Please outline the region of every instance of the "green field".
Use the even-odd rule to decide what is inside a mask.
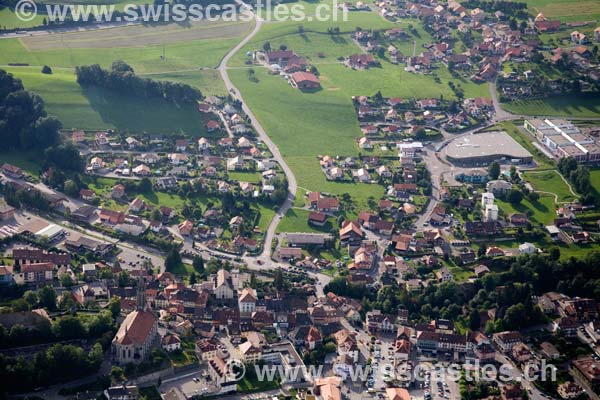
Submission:
[[[531,202],[525,197],[520,204],[515,206],[501,199],[495,199],[498,206],[504,213],[507,216],[514,213],[524,213],[528,214],[531,222],[544,225],[548,225],[552,223],[556,216],[555,209],[554,197],[549,195],[541,195],[538,201],[534,203]]]
[[[34,152],[21,151],[17,152],[0,152],[0,165],[5,162],[16,166],[27,172],[36,178],[41,171],[42,166],[40,163],[41,159],[40,155]]]
[[[168,134],[173,133],[185,133],[198,136],[207,135],[202,116],[193,105],[188,105],[179,107],[158,99],[142,99],[126,95],[101,88],[89,87],[84,89],[77,84],[74,73],[70,70],[54,70],[53,74],[42,74],[37,67],[12,67],[5,69],[22,80],[25,88],[38,94],[44,99],[47,112],[62,121],[64,128],[77,128],[93,130],[114,128],[121,131],[138,133],[143,132]]]
[[[585,117],[600,117],[600,97],[596,95],[567,95],[569,96],[549,97],[544,99],[519,101],[508,103],[503,103],[502,107],[508,111],[513,113],[525,115],[546,116]]]
[[[310,211],[296,208],[289,209],[284,218],[278,226],[278,232],[303,232],[326,233],[330,232],[335,223],[334,219],[330,217],[327,223],[322,227],[318,227],[308,224],[308,218]]]
[[[0,7],[0,27],[5,29],[26,28],[42,25],[44,17],[41,15],[36,15],[35,18],[30,21],[21,21],[11,9],[3,7]]]
[[[556,194],[558,203],[573,202],[577,197],[571,191],[568,186],[556,170],[549,170],[545,171],[539,171],[523,172],[524,179],[531,183],[536,191],[548,192]]]
[[[592,0],[562,0],[558,1],[550,0],[527,0],[528,7],[533,16],[540,12],[549,18],[557,18],[564,22],[583,21],[597,21],[600,16],[600,2]]]
[[[595,190],[599,193],[600,193],[600,169],[592,169],[594,170],[590,170],[590,181]]]
[[[212,69],[201,69],[203,70],[193,71],[172,72],[152,74],[142,74],[143,77],[160,80],[165,80],[184,83],[198,88],[204,95],[227,96],[227,90],[218,70]]]

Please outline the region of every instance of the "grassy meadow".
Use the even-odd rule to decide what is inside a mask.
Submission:
[[[572,193],[567,184],[556,170],[547,170],[545,171],[530,171],[523,174],[524,179],[532,184],[533,188],[537,191],[548,192],[556,194],[556,199],[558,203],[570,202],[576,200],[577,196]]]
[[[540,116],[544,116],[585,117],[600,117],[600,97],[593,95],[565,95],[533,100],[524,100],[501,104],[503,108],[510,112],[518,114]]]
[[[11,67],[6,70],[23,81],[24,87],[40,95],[44,100],[47,112],[60,120],[65,128],[76,128],[92,130],[103,129],[116,129],[127,132],[169,133],[184,133],[197,136],[207,135],[204,118],[193,105],[177,106],[158,99],[140,99],[136,97],[125,95],[101,88],[93,87],[83,88],[77,84],[73,70],[65,70],[55,69],[52,74],[42,74],[38,68],[30,67]]]

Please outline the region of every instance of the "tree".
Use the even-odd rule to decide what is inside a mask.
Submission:
[[[38,292],[40,306],[52,311],[56,309],[56,292],[53,287],[48,285],[41,288]]]
[[[281,268],[277,268],[275,272],[274,279],[274,285],[277,290],[282,290],[284,286],[284,281],[283,272]]]
[[[165,269],[168,271],[172,271],[179,267],[182,263],[182,261],[181,256],[177,248],[172,248],[168,253],[166,258],[165,259]]]
[[[77,184],[74,180],[70,179],[63,184],[63,190],[68,196],[73,197],[77,197],[79,192],[79,188]]]
[[[469,317],[469,327],[472,331],[476,331],[479,330],[481,323],[479,312],[477,309],[473,309],[470,314]]]
[[[481,257],[486,255],[487,249],[487,245],[484,243],[482,243],[477,252],[478,257]]]
[[[27,308],[31,309],[36,307],[39,301],[39,299],[38,295],[35,291],[29,290],[23,294],[23,299],[25,300],[29,307]]]
[[[508,200],[512,205],[516,205],[520,204],[523,199],[523,194],[520,190],[516,189],[511,189],[508,195]]]
[[[267,52],[271,51],[271,46],[270,42],[266,41],[267,42],[264,42],[262,47],[265,52]]]
[[[161,221],[162,219],[162,214],[160,210],[161,209],[156,208],[152,211],[151,215],[151,219],[154,221]]]
[[[74,285],[74,282],[70,274],[66,273],[62,273],[64,274],[61,274],[60,279],[61,285],[66,288],[69,288]]]
[[[201,255],[195,255],[192,261],[192,265],[195,271],[201,274],[204,273],[205,269],[204,261]]]
[[[189,284],[192,285],[196,284],[197,282],[196,274],[192,272],[190,275],[189,280]]]
[[[44,74],[52,74],[52,70],[49,66],[45,65],[42,68],[41,72]]]
[[[142,193],[151,193],[152,191],[152,183],[149,178],[145,177],[143,177],[140,181],[138,185],[138,190]]]
[[[488,170],[488,174],[490,178],[490,179],[494,180],[498,179],[499,176],[501,171],[500,168],[500,164],[496,161],[495,161],[491,163]]]
[[[120,314],[121,309],[120,298],[116,296],[113,296],[110,300],[108,305],[108,309],[109,309],[114,319],[115,318]]]

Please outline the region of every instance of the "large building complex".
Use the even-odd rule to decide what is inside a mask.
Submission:
[[[531,163],[533,159],[532,155],[522,146],[513,139],[505,132],[498,131],[496,132],[488,132],[466,136],[449,144],[446,149],[446,158],[455,164],[463,166],[482,166],[487,165],[494,161],[505,161],[517,164],[524,164]]]
[[[545,119],[525,120],[524,127],[527,131],[538,139],[552,154],[558,158],[572,157],[579,163],[589,163],[596,164],[600,162],[600,145],[597,144],[594,138],[584,134],[580,129],[568,121],[560,119],[553,120]]]

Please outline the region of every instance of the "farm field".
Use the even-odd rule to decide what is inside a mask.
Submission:
[[[227,51],[239,41],[239,37],[226,39],[211,39],[187,40],[176,43],[140,45],[139,47],[89,48],[74,48],[64,47],[41,50],[30,50],[18,39],[3,39],[0,43],[0,65],[7,65],[13,63],[24,63],[34,66],[48,65],[52,67],[59,67],[72,68],[81,65],[99,64],[104,67],[108,67],[116,60],[123,60],[133,67],[137,73],[153,73],[196,70],[202,67],[216,67]],[[49,35],[59,44],[60,40],[53,35]]]
[[[189,41],[217,39],[228,39],[240,37],[250,28],[250,23],[235,23],[202,21],[200,22],[191,22],[187,25],[180,25],[175,23],[162,25],[139,25],[87,31],[59,34],[29,36],[22,38],[21,42],[26,49],[32,51],[39,51],[68,48],[73,49],[107,49],[116,47],[121,48],[148,46],[158,46]]]
[[[545,116],[549,115],[558,116],[587,117],[600,117],[600,99],[598,96],[588,95],[590,96],[580,95],[575,96],[565,95],[567,96],[551,97],[544,99],[519,101],[508,103],[503,103],[502,107],[508,111],[514,113],[526,115],[536,115]]]
[[[83,88],[77,84],[74,73],[70,70],[55,69],[51,75],[42,74],[38,68],[28,67],[13,67],[5,69],[22,80],[25,87],[38,94],[44,99],[47,112],[57,117],[66,129],[75,128],[92,130],[101,129],[116,129],[127,132],[174,133],[186,133],[199,136],[207,134],[204,126],[205,122],[194,106],[190,105],[179,107],[157,99],[142,99],[127,96],[101,88]]]
[[[35,18],[30,21],[21,21],[11,9],[4,7],[0,7],[0,27],[3,27],[4,29],[27,28],[42,25],[44,17],[41,15],[36,15]]]
[[[559,1],[545,0],[527,0],[529,11],[533,14],[542,13],[549,18],[557,18],[564,22],[585,21],[596,21],[600,15],[600,5],[597,1],[587,0],[563,0]]]
[[[568,186],[556,170],[548,170],[544,171],[536,171],[524,172],[523,176],[526,181],[530,182],[536,191],[555,193],[557,203],[571,202],[577,198],[571,191]]]
[[[160,73],[140,74],[140,76],[158,80],[165,80],[184,83],[197,88],[205,95],[227,96],[227,90],[218,70],[212,69],[201,69],[203,70],[191,71],[174,72]]]

